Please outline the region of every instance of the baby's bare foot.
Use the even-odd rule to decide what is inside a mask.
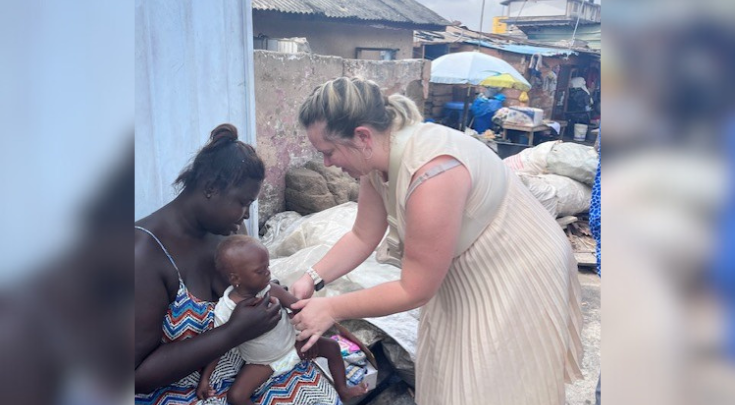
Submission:
[[[352,398],[357,397],[363,395],[367,392],[367,385],[364,383],[359,383],[361,384],[351,387],[347,386],[342,389],[338,389],[338,393],[342,401],[346,401]]]

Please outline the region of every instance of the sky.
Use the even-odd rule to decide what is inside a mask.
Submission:
[[[476,31],[480,29],[480,12],[483,0],[415,0],[417,1],[435,12],[449,21],[457,20],[462,22],[465,26]],[[492,18],[496,16],[504,16],[504,7],[499,3],[503,0],[485,0],[485,11],[482,32],[490,32],[492,25]],[[601,4],[601,0],[596,0],[595,3]]]
[[[415,0],[417,1],[449,21],[459,20],[467,27],[474,30],[479,30],[482,5],[483,0]],[[493,16],[503,16],[504,7],[500,4],[501,0],[485,0],[485,11],[483,23],[483,31],[487,32],[491,30]]]

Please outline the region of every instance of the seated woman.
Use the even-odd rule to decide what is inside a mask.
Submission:
[[[216,247],[223,237],[238,232],[249,215],[250,206],[257,198],[265,173],[264,164],[252,147],[238,140],[237,129],[229,124],[222,124],[212,131],[209,142],[199,151],[192,164],[181,173],[175,183],[182,186],[182,191],[175,199],[149,216],[136,222],[135,247],[135,378],[136,404],[197,403],[196,390],[202,368],[219,357],[223,358],[211,380],[213,398],[207,403],[225,403],[227,391],[242,364],[239,354],[231,349],[274,328],[281,318],[281,305],[273,298],[267,297],[256,304],[255,299],[243,300],[234,309],[228,323],[214,329],[214,309],[217,298],[222,296],[228,284],[215,270],[214,257]],[[305,374],[314,381],[313,370],[307,368],[296,372],[301,379]],[[327,395],[336,398],[336,394],[332,389]]]

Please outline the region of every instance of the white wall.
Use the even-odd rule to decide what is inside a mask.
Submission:
[[[136,0],[135,7],[136,26],[135,82],[136,114],[135,158],[136,192],[135,220],[142,218],[169,202],[176,194],[171,184],[207,139],[211,130],[221,123],[228,122],[236,126],[243,141],[255,144],[255,126],[252,45],[252,23],[251,0]],[[257,232],[257,205],[253,204],[249,226],[251,232]]]

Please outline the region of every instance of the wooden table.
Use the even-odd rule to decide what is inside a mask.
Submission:
[[[542,132],[551,129],[548,125],[542,124],[535,126],[528,126],[510,123],[503,123],[502,139],[507,140],[507,129],[515,130],[528,133],[528,145],[533,147],[533,140],[535,132]]]

